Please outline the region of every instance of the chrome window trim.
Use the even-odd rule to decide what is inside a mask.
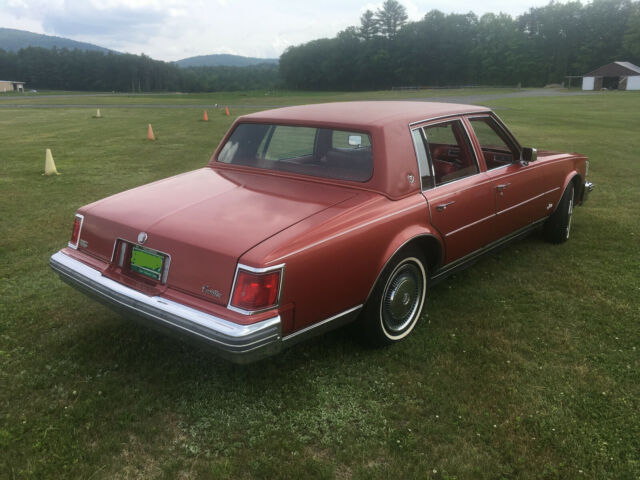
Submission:
[[[430,160],[430,154],[425,144],[426,142],[423,127],[415,127],[417,128],[410,129],[411,133],[412,141],[414,145],[420,178],[421,192],[435,187],[432,186],[435,185],[435,178],[432,163]],[[420,161],[420,157],[418,153],[418,145],[416,145],[416,140],[414,136],[414,132],[418,132],[420,139],[422,142],[422,147],[425,153],[426,166],[429,170],[429,174],[433,185],[429,187],[425,187],[422,182],[422,180],[425,175]]]
[[[139,242],[133,242],[122,237],[117,237],[114,241],[114,246],[112,251],[112,255],[110,263],[116,265],[121,268],[125,267],[124,266],[124,251],[120,250],[120,257],[116,263],[116,252],[119,241],[128,243],[134,245],[139,245]],[[159,282],[161,285],[165,285],[167,281],[169,269],[171,262],[171,254],[159,250],[151,247],[142,247],[159,253],[165,256],[165,261],[163,261],[163,271]]]
[[[485,114],[490,114],[492,110],[488,110],[484,112],[473,111],[475,112],[466,111],[450,114],[432,117],[425,119],[409,123],[409,127],[437,120],[445,119],[449,118],[467,116],[476,114],[480,115]]]
[[[284,263],[272,266],[259,268],[249,266],[244,264],[238,263],[236,267],[227,306],[227,309],[245,315],[250,315],[279,308],[281,299],[282,289],[285,273],[285,268],[286,264]],[[278,293],[275,304],[263,309],[255,310],[246,310],[232,305],[232,300],[236,285],[238,273],[240,269],[247,271],[260,274],[278,270],[281,270],[278,289]]]
[[[489,178],[482,181],[478,181],[478,182],[463,188],[455,193],[457,193],[472,188],[492,183],[496,180]],[[453,180],[450,182],[441,185],[431,190],[435,191],[442,186],[447,186],[459,181],[466,180],[472,177],[461,177],[463,178]],[[429,199],[428,198],[429,202],[435,202],[440,199],[451,195],[451,192],[447,192]],[[487,174],[486,170],[485,172],[481,172],[481,174]]]
[[[68,247],[73,248],[71,249],[77,250],[80,241],[84,220],[84,215],[76,213],[74,217],[74,225],[75,223],[75,218],[80,218],[80,226],[76,243],[75,244],[70,241],[68,243]]]

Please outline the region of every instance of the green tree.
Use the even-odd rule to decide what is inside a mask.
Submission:
[[[380,30],[378,20],[375,15],[371,10],[366,10],[360,18],[360,24],[359,33],[361,38],[366,41],[370,41],[376,36],[380,34]]]
[[[376,11],[375,17],[379,25],[380,33],[387,38],[395,38],[401,28],[405,25],[408,18],[405,7],[395,0],[385,0],[381,8]]]
[[[623,39],[623,44],[624,52],[629,60],[633,62],[640,62],[640,3],[635,3],[633,6],[633,11],[629,16],[627,22]]]

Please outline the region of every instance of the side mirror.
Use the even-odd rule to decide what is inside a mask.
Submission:
[[[524,147],[522,150],[521,157],[521,161],[525,163],[526,164],[533,162],[537,160],[537,149],[529,147]]]

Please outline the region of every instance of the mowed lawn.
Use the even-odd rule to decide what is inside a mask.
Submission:
[[[588,478],[639,479],[640,470],[640,93],[611,92],[580,97],[495,100],[490,103],[525,145],[586,153],[591,159],[590,178],[597,186],[587,205],[576,209],[570,241],[553,247],[534,234],[489,257],[433,288],[420,323],[408,340],[386,349],[363,348],[348,330],[340,330],[299,345],[271,359],[243,367],[231,365],[208,353],[141,327],[94,302],[61,282],[48,266],[49,255],[66,245],[77,207],[128,188],[205,165],[234,116],[249,110],[209,111],[210,122],[200,121],[203,112],[193,109],[102,109],[103,119],[93,119],[94,109],[0,109],[0,478],[367,478],[536,478]],[[45,148],[51,148],[61,176],[43,177]],[[145,141],[147,123],[152,123],[158,141]],[[229,97],[229,103],[256,104],[251,97]],[[335,96],[312,94],[308,102]]]

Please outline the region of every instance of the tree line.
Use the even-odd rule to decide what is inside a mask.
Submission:
[[[640,63],[640,2],[627,0],[597,0],[583,5],[578,0],[562,4],[553,1],[544,7],[534,8],[515,18],[505,14],[446,14],[437,10],[430,11],[419,21],[409,23],[405,7],[395,0],[386,0],[381,8],[374,12],[369,10],[362,15],[359,26],[348,27],[333,38],[325,38],[288,48],[280,58],[280,72],[286,87],[310,90],[341,90],[382,89],[399,86],[515,85],[534,86],[564,82],[567,75],[580,75],[612,61],[623,60]]]
[[[0,49],[0,76],[9,80],[24,81],[28,88],[62,90],[140,92],[176,91],[191,92],[266,89],[274,88],[280,81],[277,65],[264,64],[241,67],[201,67],[181,68],[172,63],[155,60],[145,55],[120,54],[91,51],[33,47],[28,47],[15,52],[8,52]]]
[[[572,1],[563,4],[552,1],[546,6],[532,9],[516,18],[506,14],[445,13],[432,9],[419,21],[409,22],[405,7],[395,0],[387,0],[377,11],[368,10],[361,16],[359,25],[346,28],[333,38],[324,38],[288,48],[281,56],[279,66],[266,64],[242,67],[202,67],[180,68],[176,64],[153,60],[149,56],[63,49],[26,48],[15,52],[0,51],[0,76],[10,80],[25,81],[28,88],[129,92],[182,91],[186,92],[286,88],[305,90],[348,90],[383,89],[399,86],[521,85],[534,86],[563,82],[566,75],[581,75],[611,61],[626,60],[640,65],[640,0],[594,0],[588,4]]]

